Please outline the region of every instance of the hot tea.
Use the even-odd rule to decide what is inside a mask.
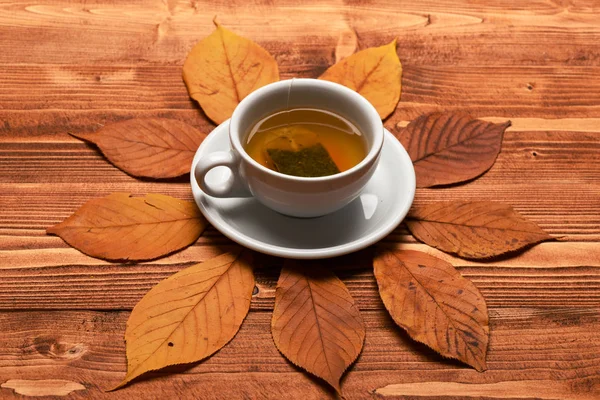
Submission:
[[[273,114],[259,121],[251,130],[244,146],[247,153],[256,161],[266,167],[284,174],[306,177],[315,177],[331,175],[350,169],[362,161],[367,153],[366,144],[362,135],[352,123],[332,112],[314,109],[292,109]]]

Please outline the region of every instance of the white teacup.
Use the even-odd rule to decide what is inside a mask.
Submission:
[[[230,121],[229,135],[231,150],[226,152],[214,152],[199,160],[194,171],[195,177],[202,191],[213,197],[244,197],[253,196],[264,205],[283,214],[298,217],[316,217],[337,211],[355,199],[372,176],[377,166],[384,140],[384,130],[380,117],[375,109],[366,99],[356,92],[339,84],[315,79],[294,79],[290,93],[291,80],[281,81],[267,85],[255,91],[242,100],[235,110]],[[263,118],[284,110],[286,106],[290,108],[308,108],[325,110],[335,113],[353,123],[364,137],[367,148],[367,155],[360,163],[348,170],[332,175],[320,177],[299,177],[280,173],[269,169],[261,165],[249,156],[244,149],[243,144],[252,127]],[[210,170],[219,166],[225,166],[232,171],[228,179],[217,184],[206,182],[205,177]]]

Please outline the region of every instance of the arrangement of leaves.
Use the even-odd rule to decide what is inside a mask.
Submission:
[[[252,251],[239,249],[177,272],[151,289],[133,309],[126,328],[127,375],[115,390],[147,372],[173,365],[197,362],[217,352],[235,336],[249,310],[254,286]],[[372,263],[381,299],[395,322],[413,339],[425,344],[443,356],[456,359],[480,371],[485,370],[489,336],[488,315],[485,300],[475,285],[459,273],[451,264],[424,252],[378,247]],[[340,378],[362,351],[366,330],[359,310],[344,283],[322,262],[284,261],[276,291],[271,327],[274,344],[289,361],[323,380],[341,394]],[[91,256],[111,260],[146,260],[162,257],[194,243],[208,225],[195,204],[156,193],[137,198],[125,193],[116,193],[89,201],[63,222],[47,229],[47,233],[59,235],[70,245]],[[469,202],[457,201],[414,204],[404,223],[417,239],[444,252],[470,259],[485,259],[513,252],[552,238],[535,224],[523,218],[508,205],[483,201]],[[419,188],[462,183],[476,178],[492,167],[501,149],[503,132],[511,123],[493,124],[459,113],[432,113],[420,116],[395,135],[413,160]],[[280,79],[276,61],[265,49],[217,24],[214,32],[191,49],[183,67],[183,77],[190,96],[199,103],[208,118],[219,124],[229,118],[239,102],[253,90]],[[93,134],[72,134],[96,145],[113,165],[135,177],[169,178],[188,173],[194,153],[206,135],[179,121],[156,118],[133,119],[108,126]],[[318,78],[343,84],[362,94],[373,104],[383,119],[393,113],[400,99],[402,69],[394,41],[384,46],[362,50],[339,61]]]

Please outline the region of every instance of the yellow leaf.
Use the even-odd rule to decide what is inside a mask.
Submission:
[[[47,229],[47,234],[57,234],[70,245],[90,256],[111,260],[145,260],[157,258],[188,246],[196,241],[208,224],[194,203],[159,194],[149,194],[144,197],[133,197],[126,193],[113,193],[106,197],[90,200],[64,221]]]
[[[276,61],[267,51],[252,41],[237,35],[217,24],[213,33],[198,43],[189,53],[183,67],[183,77],[191,97],[199,103],[208,117],[219,124],[230,118],[237,104],[251,92],[265,85],[279,80],[279,74]]]
[[[301,267],[296,261],[286,260],[277,285],[271,329],[274,341],[280,352],[294,364],[323,379],[341,394],[340,378],[351,363],[355,361],[362,349],[365,336],[365,325],[352,297],[343,283],[323,265],[313,265],[313,268]]]
[[[484,299],[477,287],[469,280],[465,278],[449,263],[423,252],[408,250],[380,250],[374,261],[374,272],[384,305],[396,323],[407,331],[411,338],[425,344],[444,356],[462,361],[481,371],[486,370],[486,357],[489,338],[489,326],[487,307]]]
[[[167,366],[197,362],[213,354],[225,345],[235,336],[249,310],[254,284],[254,279],[248,253],[237,252],[226,253],[210,260],[185,269],[162,281],[148,292],[134,308],[128,320],[125,336],[128,363],[126,378],[114,390],[124,386],[133,379],[149,371],[157,370]]]
[[[382,119],[390,115],[395,109],[400,98],[402,66],[396,52],[396,39],[386,46],[365,49],[346,58],[332,66],[319,78],[344,85],[364,96],[376,109]]]
[[[177,120],[164,118],[134,118],[105,126],[96,133],[88,134],[70,134],[76,137],[96,144],[109,161],[122,170],[134,176],[156,178],[170,178],[189,173],[191,164],[198,147],[206,135],[187,124]]]

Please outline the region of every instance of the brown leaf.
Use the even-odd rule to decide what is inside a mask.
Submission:
[[[149,194],[144,197],[133,197],[126,193],[113,193],[106,197],[90,200],[64,221],[47,229],[47,234],[55,234],[80,251],[94,257],[111,260],[147,260],[157,258],[181,249],[195,242],[207,226],[207,222],[194,203],[159,194]]]
[[[249,310],[254,281],[250,260],[239,251],[224,254],[210,260],[185,269],[162,281],[148,292],[134,308],[128,320],[125,335],[128,364],[126,377],[114,390],[119,388],[146,372],[160,369],[167,366],[197,362],[213,354],[229,342],[238,331]]]
[[[183,67],[183,78],[186,84],[190,96],[198,102],[208,117],[219,124],[230,118],[237,104],[251,92],[265,85],[279,80],[279,74],[276,61],[267,51],[252,41],[237,35],[216,23],[215,31],[196,45],[189,53]]]
[[[477,259],[488,258],[515,251],[523,248],[552,238],[534,223],[525,219],[509,206],[500,203],[483,201],[473,202],[456,201],[454,202],[439,202],[423,206],[413,206],[409,213],[405,222],[412,234],[418,239],[429,245],[448,253],[455,254],[464,258]]]
[[[382,120],[394,111],[400,98],[402,66],[396,52],[396,39],[387,45],[379,47],[365,49],[347,57],[329,68],[319,79],[335,82],[348,87],[364,96],[377,110]]]
[[[486,358],[489,336],[487,307],[484,298],[472,282],[465,278],[449,263],[423,252],[407,250],[380,250],[374,261],[374,272],[379,288],[380,295],[386,308],[396,323],[405,330],[415,340],[425,344],[443,356],[457,359],[481,371],[486,369]]]
[[[294,364],[327,381],[337,392],[342,393],[339,382],[343,373],[358,356],[362,348],[365,336],[364,323],[352,297],[343,283],[323,265],[316,265],[301,267],[298,262],[286,260],[277,285],[273,315],[271,326],[274,342],[281,353]]]
[[[190,172],[190,167],[194,156],[200,144],[206,136],[191,126],[177,120],[162,118],[135,118],[109,125],[92,134],[71,133],[73,136],[96,144],[109,161],[119,168],[127,173],[137,177],[168,178],[179,176]]]
[[[436,113],[421,115],[400,132],[397,136],[409,154],[413,163],[417,179],[417,187],[429,187],[463,182],[480,176],[492,167],[501,149],[503,134],[506,128],[510,126],[510,121],[500,124],[495,124],[475,119],[464,113]]]

